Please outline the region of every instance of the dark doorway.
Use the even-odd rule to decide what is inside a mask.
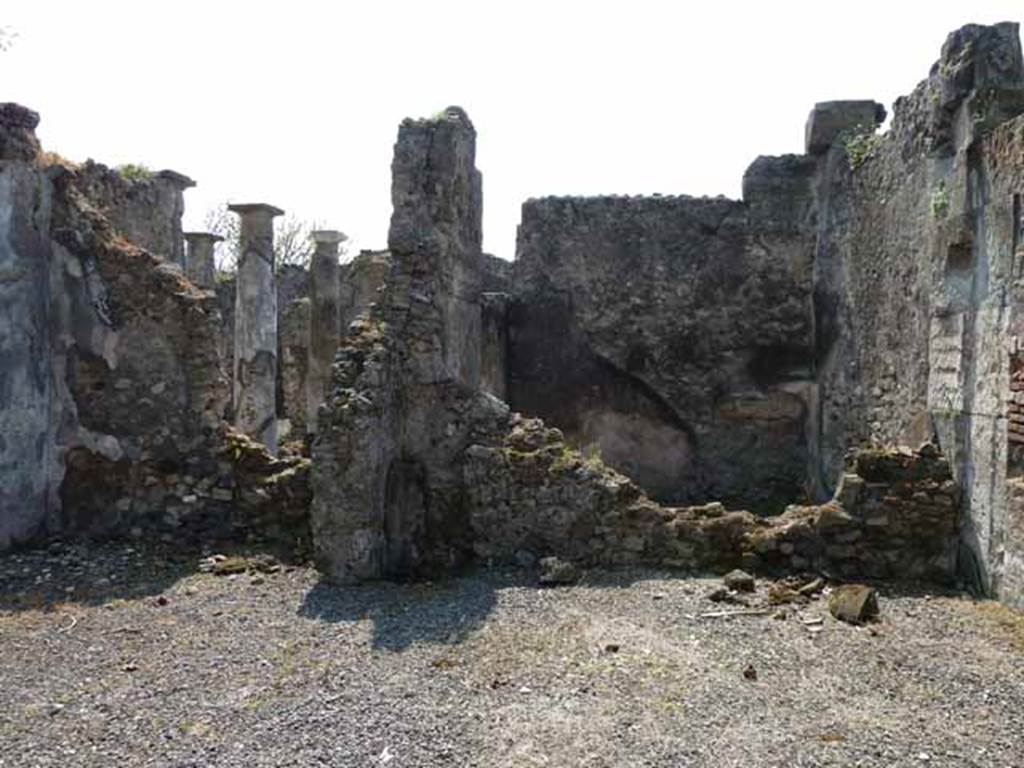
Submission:
[[[422,548],[426,532],[426,499],[423,467],[416,462],[405,460],[395,460],[388,469],[386,484],[384,520],[384,553],[383,574],[386,578],[405,579],[414,576],[422,558]]]

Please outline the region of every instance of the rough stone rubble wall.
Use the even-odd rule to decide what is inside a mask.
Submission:
[[[970,26],[951,34],[929,79],[896,105],[891,131],[868,141],[869,152],[851,167],[850,151],[837,143],[820,161],[818,250],[815,265],[816,324],[818,329],[820,479],[833,476],[848,445],[917,443],[936,432],[957,480],[965,489],[960,576],[1008,601],[1023,602],[1019,510],[1007,485],[1007,420],[1010,356],[1018,341],[1020,296],[1015,281],[1015,202],[1021,191],[1020,120],[997,126],[1024,109],[1024,75],[1017,24]]]
[[[475,168],[475,132],[464,112],[454,107],[437,120],[405,121],[399,131],[393,166],[393,215],[389,233],[390,273],[374,307],[361,319],[355,319],[335,361],[331,395],[321,413],[312,449],[314,494],[311,521],[320,567],[336,581],[411,575],[464,562],[469,550],[460,462],[470,424],[483,412],[501,405],[474,390],[479,377],[480,177]]]
[[[163,171],[127,177],[121,172],[90,160],[75,170],[79,185],[85,195],[125,239],[146,250],[184,267],[185,255],[181,221],[184,211],[183,191],[194,184],[186,177],[171,171]]]
[[[0,141],[0,209],[0,399],[0,551],[37,533],[56,503],[51,478],[56,469],[54,450],[56,424],[53,411],[53,382],[52,361],[48,353],[51,336],[49,265],[52,251],[48,236],[50,203],[46,181],[36,167],[11,150],[11,140]],[[10,121],[19,116],[0,113],[0,119]],[[0,137],[10,133],[10,127],[0,125]],[[31,113],[20,118],[33,122]]]
[[[810,158],[759,158],[744,178],[748,202],[677,197],[633,198],[548,198],[525,203],[518,238],[509,326],[509,401],[514,409],[541,417],[562,429],[575,446],[596,446],[609,463],[630,475],[658,499],[689,503],[712,498],[761,511],[778,511],[801,492],[809,461],[806,425],[813,371],[811,182],[815,164]]]
[[[767,572],[816,570],[847,578],[918,578],[950,583],[955,575],[959,497],[947,463],[931,445],[918,452],[867,450],[854,453],[835,497],[823,506],[791,506],[782,515],[764,518],[745,511],[729,511],[720,503],[678,508],[663,507],[648,499],[634,482],[595,459],[584,456],[568,447],[560,431],[545,427],[541,421],[512,415],[507,421],[480,422],[464,464],[474,554],[484,562],[511,563],[551,554],[587,565],[651,564],[671,567],[724,569],[738,567]]]
[[[458,219],[479,220],[471,153],[474,132],[461,111],[450,111],[440,120],[403,123],[396,148],[396,204],[390,248],[394,264],[376,305],[364,319],[356,321],[337,358],[331,396],[322,411],[313,451],[312,533],[319,565],[330,579],[341,582],[423,575],[469,560],[509,562],[555,554],[585,564],[651,563],[679,567],[818,568],[846,576],[914,576],[950,581],[955,568],[958,497],[947,464],[932,447],[918,453],[877,451],[856,456],[834,501],[817,507],[791,507],[781,516],[762,519],[747,511],[729,512],[719,503],[695,507],[664,507],[648,499],[632,480],[568,445],[561,431],[511,412],[503,403],[464,380],[465,362],[450,363],[452,261],[470,268],[479,242],[451,235],[471,230]],[[757,201],[760,184],[776,185],[779,163],[788,175],[799,162],[784,158],[758,170],[751,195]],[[482,284],[478,275],[466,274],[463,282]],[[434,151],[457,162],[434,162]],[[780,225],[779,238],[789,237],[789,229]],[[722,203],[726,215],[736,205]]]
[[[181,215],[165,208],[161,195],[139,197],[130,205],[120,203],[146,182],[126,182],[98,166],[45,165],[32,131],[39,117],[15,105],[1,105],[0,118],[0,257],[2,306],[15,314],[1,318],[0,415],[0,463],[5,471],[0,493],[0,549],[48,536],[160,535],[179,542],[189,537],[206,542],[224,535],[278,535],[287,543],[307,542],[308,459],[276,460],[227,428],[221,421],[229,393],[219,349],[220,321],[216,297],[191,285],[170,258],[142,248],[126,239],[129,232],[172,233],[165,219]]]

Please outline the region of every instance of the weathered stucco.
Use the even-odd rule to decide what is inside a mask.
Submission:
[[[36,535],[45,526],[47,514],[53,509],[54,450],[56,426],[53,410],[53,370],[50,356],[51,330],[49,263],[52,255],[49,239],[50,194],[48,181],[35,165],[33,157],[26,158],[23,151],[32,148],[33,142],[24,140],[38,120],[38,115],[11,105],[0,105],[0,478],[0,550]]]

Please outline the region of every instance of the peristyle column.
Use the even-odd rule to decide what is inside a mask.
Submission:
[[[334,230],[320,230],[310,233],[315,245],[315,251],[310,262],[310,293],[311,303],[309,351],[306,396],[306,428],[309,433],[316,433],[317,411],[326,396],[330,381],[331,364],[339,343],[340,331],[340,271],[338,258],[339,244],[348,238],[344,233]]]
[[[216,284],[215,249],[217,243],[223,241],[223,237],[212,233],[198,232],[186,232],[184,236],[187,246],[187,277],[198,287],[209,290],[214,289]]]
[[[278,317],[273,242],[273,218],[283,214],[282,210],[266,204],[236,204],[228,208],[240,216],[240,253],[237,268],[235,314],[233,389],[234,423],[244,433],[264,443],[274,455],[277,451],[276,390]]]

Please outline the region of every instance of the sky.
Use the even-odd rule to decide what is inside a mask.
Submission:
[[[869,97],[890,105],[926,76],[948,32],[964,24],[1024,20],[1024,3],[999,0],[847,2],[782,0],[747,2],[559,1],[359,0],[355,2],[186,0],[167,3],[139,0],[10,0],[0,11],[0,24],[18,35],[10,49],[0,54],[0,100],[21,102],[42,114],[38,134],[45,148],[72,159],[175,169],[199,183],[186,193],[186,229],[200,229],[208,209],[229,202],[266,202],[351,235],[351,250],[385,248],[390,211],[390,162],[398,125],[403,118],[429,116],[452,104],[465,108],[478,131],[477,164],[484,179],[484,250],[512,259],[522,201],[543,195],[682,194],[738,197],[743,170],[759,155],[802,152],[804,119],[816,101]]]

